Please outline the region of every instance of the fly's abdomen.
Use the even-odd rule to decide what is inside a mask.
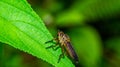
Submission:
[[[67,52],[70,56],[75,62],[78,62],[78,56],[77,55],[70,42],[67,42],[66,45],[66,50]]]

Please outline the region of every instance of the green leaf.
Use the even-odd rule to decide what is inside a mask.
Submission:
[[[120,9],[119,5],[120,7],[120,0],[111,0],[105,1],[107,0],[102,1],[94,0],[88,0],[82,1],[82,2],[78,0],[77,2],[76,0],[76,4],[75,2],[73,6],[72,4],[71,10],[75,10],[81,12],[79,13],[85,16],[85,20],[89,20],[93,19],[92,20],[100,19],[103,18],[101,19],[110,18],[114,18],[112,17],[118,14],[119,14]]]
[[[82,0],[77,0],[67,9],[63,10],[63,12],[59,13],[56,18],[56,24],[59,26],[66,26],[71,25],[69,26],[78,25],[82,25],[86,23],[86,21],[90,21],[100,19],[113,18],[113,16],[117,16],[118,13],[119,15],[120,9],[120,0],[109,0],[105,1],[107,0],[102,1],[94,0],[88,0],[80,1]]]
[[[86,23],[83,21],[85,20],[84,16],[77,11],[73,10],[68,10],[66,11],[65,11],[57,15],[56,22],[57,25],[60,26],[68,26],[73,25],[71,26],[82,24]]]
[[[16,48],[33,55],[34,56],[35,56],[42,59],[42,60],[46,61],[54,66],[59,67],[74,67],[74,66],[70,60],[66,57],[63,59],[61,59],[60,63],[57,63],[59,56],[61,52],[61,49],[57,50],[58,51],[54,51],[51,49],[46,49],[47,46],[53,45],[53,43],[47,44],[44,43],[54,38],[52,36],[46,28],[43,22],[42,21],[35,12],[31,9],[30,5],[25,1],[27,0],[0,0],[0,41],[4,43],[6,43]]]

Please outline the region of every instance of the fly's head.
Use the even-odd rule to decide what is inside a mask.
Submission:
[[[63,40],[64,33],[61,31],[59,31],[57,35],[58,35],[58,39],[59,41],[63,41],[62,38]]]
[[[65,34],[61,31],[59,31],[57,35],[59,36],[57,37],[61,37]]]

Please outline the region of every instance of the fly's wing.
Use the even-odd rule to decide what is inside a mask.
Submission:
[[[66,48],[67,52],[70,56],[75,62],[78,62],[78,57],[74,49],[73,48],[71,43],[70,42],[66,42]]]
[[[68,40],[70,41],[70,39],[68,35],[66,33],[65,36],[67,39]]]

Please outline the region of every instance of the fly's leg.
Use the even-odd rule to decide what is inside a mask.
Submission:
[[[51,43],[54,43],[54,39],[57,43],[59,41],[57,40],[59,39],[55,38],[49,41],[45,42],[45,44],[53,42]]]
[[[54,50],[58,50],[53,48],[57,46],[58,46],[58,42],[57,44],[46,47],[46,49],[52,48]]]
[[[61,47],[59,46],[58,46],[53,50],[56,50]]]
[[[58,47],[54,49],[54,47],[58,46],[59,42],[58,44],[58,39],[56,38],[55,38],[51,40],[44,43],[48,43],[52,42],[56,44],[54,45],[53,45],[46,47],[46,49],[53,48],[51,49],[56,50],[60,47]],[[57,43],[53,42],[55,40]]]
[[[64,57],[64,52],[65,54],[64,46],[61,46],[62,54],[60,54],[59,58],[57,63],[59,63],[62,57],[63,59]]]

